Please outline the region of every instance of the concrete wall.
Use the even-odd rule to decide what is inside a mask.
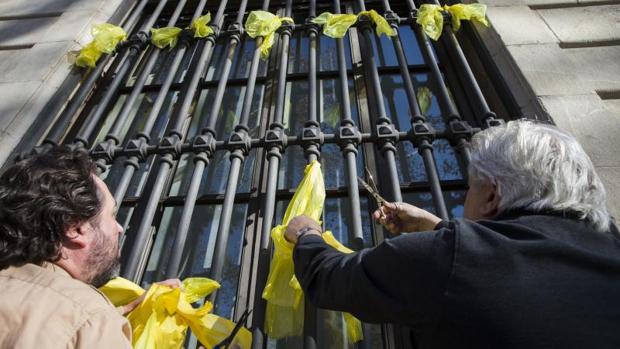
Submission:
[[[575,135],[590,156],[607,189],[608,195],[608,206],[615,217],[620,217],[620,1],[554,0],[479,0],[488,6],[487,13],[491,29],[476,24],[476,28],[508,83],[523,113],[530,114],[543,111],[561,128]]]
[[[114,18],[117,9],[124,0],[40,0],[34,1],[12,0],[2,0],[0,4],[0,164],[4,163],[12,151],[68,78],[74,77],[73,86],[82,75],[81,71],[73,70],[67,59],[67,53],[71,50],[77,50],[83,44],[90,40],[90,29],[92,24],[106,22]]]

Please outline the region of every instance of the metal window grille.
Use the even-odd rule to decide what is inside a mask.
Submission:
[[[118,218],[126,230],[122,251],[124,277],[146,284],[168,277],[206,276],[222,282],[222,288],[212,296],[217,314],[236,319],[245,309],[254,309],[248,324],[254,333],[254,348],[338,348],[347,346],[342,321],[333,312],[314,309],[306,303],[304,337],[275,341],[263,336],[264,302],[261,297],[270,264],[270,228],[279,222],[308,161],[315,159],[322,161],[327,190],[323,222],[339,240],[354,249],[372,246],[388,237],[369,219],[376,206],[356,180],[368,166],[386,199],[408,201],[446,218],[461,215],[466,185],[467,141],[476,130],[499,123],[483,95],[454,34],[447,29],[438,43],[432,43],[415,23],[416,5],[411,1],[298,2],[198,1],[138,0],[122,25],[132,36],[115,55],[105,57],[89,72],[50,128],[41,146],[62,143],[89,148],[121,208]],[[343,39],[329,39],[307,20],[322,12],[353,13],[372,8],[385,15],[399,36],[378,38],[368,20],[360,20]],[[294,17],[296,25],[285,25],[279,30],[268,61],[260,60],[256,41],[243,34],[242,28],[247,12],[258,9]],[[183,27],[209,10],[217,34],[201,41],[183,36],[176,48],[161,50],[147,44],[149,28],[172,25]],[[364,325],[365,339],[358,348],[406,348],[411,345],[408,330],[392,326]],[[417,96],[423,87],[432,91],[429,110],[422,114]]]

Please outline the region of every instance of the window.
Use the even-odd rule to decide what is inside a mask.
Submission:
[[[205,276],[220,280],[222,287],[215,299],[215,313],[236,320],[245,309],[254,309],[249,324],[255,331],[255,347],[297,348],[309,340],[318,348],[347,348],[342,318],[335,312],[307,308],[305,337],[277,341],[259,336],[265,309],[260,297],[269,267],[269,229],[279,222],[309,159],[317,158],[322,164],[327,192],[323,222],[341,242],[355,249],[372,246],[389,237],[369,218],[376,204],[354,179],[369,170],[378,180],[381,193],[390,200],[405,200],[446,218],[462,216],[466,182],[467,155],[462,146],[476,129],[498,122],[486,103],[453,34],[447,32],[440,42],[430,44],[415,25],[408,2],[374,2],[345,2],[337,8],[342,12],[357,13],[364,7],[401,18],[397,37],[377,37],[368,21],[361,21],[340,41],[320,34],[320,28],[305,24],[311,15],[334,10],[333,2],[303,2],[292,7],[292,1],[269,3],[269,12],[293,16],[298,25],[281,28],[268,60],[257,60],[257,41],[237,32],[234,24],[245,20],[247,13],[263,6],[256,3],[220,3],[189,2],[184,6],[172,1],[164,6],[142,1],[123,25],[137,38],[152,25],[186,27],[193,17],[209,11],[223,23],[218,37],[200,40],[182,39],[176,48],[160,50],[133,40],[112,57],[105,57],[87,78],[49,132],[47,143],[77,143],[90,148],[101,167],[103,177],[122,206],[118,220],[127,228],[123,248],[123,275],[145,285],[167,277]],[[365,325],[365,347],[406,347],[398,337],[402,331],[391,326]],[[84,92],[96,84],[92,93]]]

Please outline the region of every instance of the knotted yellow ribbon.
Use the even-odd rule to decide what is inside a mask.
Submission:
[[[267,301],[265,325],[266,331],[271,338],[279,339],[289,336],[301,336],[303,328],[304,309],[303,302],[303,291],[294,274],[294,267],[292,257],[294,245],[288,242],[284,237],[286,227],[292,218],[302,214],[306,215],[318,221],[320,219],[325,197],[325,189],[320,165],[316,160],[305,167],[305,174],[294,195],[286,211],[281,225],[274,227],[270,233],[274,244],[274,253],[270,268],[268,279],[262,297]],[[363,338],[360,321],[349,314],[344,316],[350,342],[355,343]],[[353,252],[341,244],[333,237],[332,233],[328,231],[322,234],[326,243],[343,252],[348,253]]]
[[[182,29],[177,27],[162,27],[164,28],[151,29],[151,43],[161,49],[168,47],[174,48],[178,42],[178,38],[182,31]],[[199,17],[193,21],[187,29],[189,29],[194,32],[194,38],[203,38],[214,33],[213,29],[208,24],[211,19],[210,12],[205,15]]]
[[[94,68],[96,63],[103,53],[110,54],[114,51],[119,42],[124,41],[127,37],[126,32],[120,27],[107,23],[103,23],[92,26],[91,34],[94,39],[80,50],[75,63],[77,66]]]
[[[271,47],[272,47],[275,41],[275,31],[280,28],[283,22],[288,22],[294,24],[293,18],[287,17],[280,17],[265,11],[259,11],[252,11],[247,18],[245,25],[245,31],[251,38],[255,38],[259,36],[263,37],[263,40],[260,46],[261,58],[265,60],[268,59]]]
[[[172,288],[168,286],[156,284],[151,285],[142,303],[128,314],[127,318],[131,324],[133,333],[133,348],[138,349],[174,349],[181,348],[184,342],[188,326],[203,346],[209,349],[229,336],[236,324],[231,321],[210,313],[213,307],[207,300],[204,305],[195,309],[191,304],[202,299],[221,286],[218,283],[206,278],[187,278],[182,283],[182,288]],[[115,306],[127,304],[142,295],[146,291],[137,285],[123,278],[115,278],[99,289],[111,300]],[[243,349],[249,349],[252,341],[251,333],[242,327],[233,340],[233,344],[237,344]]]
[[[317,18],[312,19],[312,23],[318,24],[323,26],[323,34],[330,37],[335,38],[343,38],[346,34],[348,30],[357,20],[358,15],[352,14],[333,14],[329,12],[323,12]]]
[[[178,42],[178,37],[182,31],[182,29],[177,27],[165,27],[156,29],[155,28],[151,29],[151,43],[158,48],[162,49],[168,46],[172,48],[175,47]]]
[[[453,32],[459,31],[462,20],[474,20],[488,27],[486,16],[486,5],[482,4],[464,4],[446,5],[442,6],[429,4],[424,4],[419,7],[416,21],[423,29],[428,36],[434,40],[438,40],[443,30],[443,18],[442,11],[446,11],[450,13],[451,17]]]
[[[387,36],[395,36],[396,34],[395,30],[391,27],[385,18],[379,14],[374,10],[364,11],[358,13],[358,17],[364,15],[369,16],[371,20],[375,23],[375,29],[377,36],[381,36],[381,34],[385,34]]]
[[[334,38],[343,38],[346,34],[349,28],[358,20],[359,16],[366,15],[375,23],[376,33],[379,37],[382,33],[388,36],[394,36],[397,34],[384,17],[380,15],[374,10],[363,11],[356,15],[352,14],[334,14],[327,12],[322,13],[317,17],[312,20],[312,22],[323,26],[323,33],[327,36]]]
[[[194,32],[194,38],[204,38],[214,33],[213,29],[207,24],[211,21],[211,17],[210,13],[208,13],[200,17],[193,21],[192,22],[189,28]]]

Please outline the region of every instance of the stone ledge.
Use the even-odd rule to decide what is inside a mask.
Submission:
[[[505,45],[533,44],[548,43],[557,43],[558,39],[554,35],[549,29],[544,21],[539,17],[537,13],[526,6],[508,6],[504,7],[491,7],[487,9],[487,16],[496,31]]]

